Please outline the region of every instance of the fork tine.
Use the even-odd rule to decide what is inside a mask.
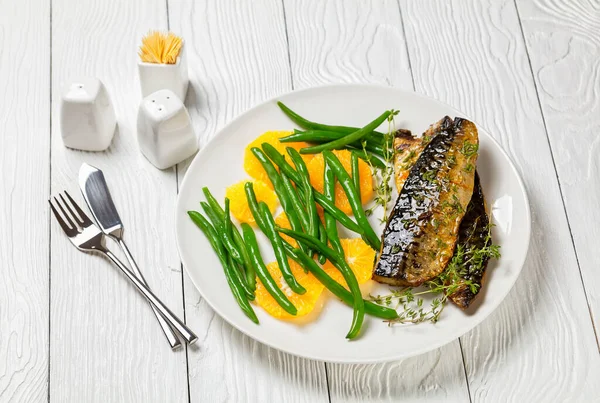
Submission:
[[[73,222],[72,217],[68,214],[67,213],[62,205],[62,204],[54,195],[54,201],[60,210],[63,214],[63,216],[67,222],[68,222],[71,227],[77,229],[78,225]]]
[[[64,232],[68,235],[74,231],[72,230],[77,228],[71,223],[71,227],[67,224],[59,213],[54,206],[51,200],[48,200],[49,203],[52,211],[53,212],[56,219],[62,228]],[[57,203],[58,205],[58,202],[55,197],[55,203]],[[62,209],[62,208],[59,203],[59,207]],[[68,216],[64,215],[66,216],[68,220]]]
[[[58,194],[62,202],[62,204],[68,211],[72,220],[76,222],[78,227],[81,227],[83,223],[82,224],[82,220],[79,217],[73,210],[70,205],[66,201],[62,194]]]
[[[66,195],[70,202],[73,207],[74,207],[82,221],[82,225],[87,226],[91,225],[92,221],[90,219],[68,193],[67,191],[64,191],[65,196]]]

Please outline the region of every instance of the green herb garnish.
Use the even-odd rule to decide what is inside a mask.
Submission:
[[[479,148],[478,144],[471,143],[468,141],[464,141],[460,150],[460,151],[465,157],[469,158],[477,154]]]
[[[380,222],[386,222],[388,217],[388,207],[392,194],[392,188],[390,185],[390,181],[393,176],[394,171],[393,164],[393,159],[395,154],[395,150],[393,146],[393,139],[394,117],[400,112],[393,109],[387,119],[388,123],[388,130],[384,135],[384,150],[383,157],[385,164],[385,168],[378,168],[373,166],[369,160],[368,162],[376,178],[377,182],[375,189],[374,205],[365,211],[368,216],[372,215],[378,205],[383,207],[383,214]],[[414,151],[411,151],[408,156],[403,160],[407,161],[414,157]],[[363,141],[363,149],[366,155],[366,145]]]
[[[474,294],[478,291],[479,285],[468,278],[476,274],[481,275],[485,264],[488,259],[496,259],[500,257],[500,246],[492,244],[491,235],[492,223],[488,227],[483,247],[479,248],[473,247],[468,249],[463,245],[458,245],[454,254],[445,271],[435,279],[424,284],[425,290],[417,291],[411,287],[390,290],[390,294],[373,296],[369,294],[369,300],[378,304],[393,307],[398,311],[398,318],[387,321],[389,325],[410,323],[415,324],[426,322],[437,323],[449,297],[461,289],[468,287]],[[438,294],[431,302],[428,308],[424,308],[424,299],[420,296]],[[438,239],[438,246],[443,245],[442,241]]]

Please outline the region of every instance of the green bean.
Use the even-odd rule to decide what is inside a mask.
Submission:
[[[366,150],[372,154],[374,154],[379,157],[384,159],[385,152],[382,146],[376,145],[370,144],[372,143],[367,143],[363,146],[362,144],[355,145],[355,143],[353,143],[343,148],[351,149]]]
[[[224,222],[227,219],[222,220],[211,207],[207,202],[200,202],[201,205],[206,215],[208,216],[220,237],[225,248],[235,261],[243,265],[243,261],[241,255],[236,246],[231,236],[226,232]]]
[[[310,121],[302,117],[293,111],[281,102],[278,102],[278,105],[281,109],[289,118],[300,126],[306,129],[319,130],[339,132],[348,134],[354,132],[359,129],[355,127],[341,126],[335,126],[323,124],[318,123]],[[372,132],[379,135],[384,135],[379,132],[374,131]]]
[[[246,275],[246,271],[244,266],[245,262],[243,258],[244,263],[235,262],[231,253],[228,255],[229,263],[232,267],[237,268],[240,273],[240,280],[243,287],[250,301],[255,299],[254,290],[248,282]],[[224,224],[225,228],[225,232],[228,237],[232,237],[233,229],[233,224],[231,220],[230,211],[230,200],[227,198],[225,198]],[[216,212],[218,216],[218,212]]]
[[[358,157],[356,153],[352,152],[351,155],[351,171],[352,181],[356,190],[358,196],[361,200],[361,207],[362,205],[362,197],[360,187],[360,179],[359,168]],[[363,239],[368,243],[368,239],[363,235]]]
[[[300,265],[310,272],[331,292],[345,303],[349,305],[353,304],[353,296],[348,290],[332,278],[318,265],[307,255],[300,250],[293,248],[289,243],[285,242],[284,246],[288,255]],[[364,301],[365,311],[366,314],[387,320],[392,320],[398,317],[397,312],[393,309],[375,304],[370,301]]]
[[[304,196],[305,205],[309,220],[309,228],[305,231],[309,234],[316,237],[319,233],[318,224],[319,226],[319,217],[314,199],[313,190],[310,180],[310,175],[305,163],[299,153],[294,149],[288,146],[286,150],[301,177]]]
[[[188,211],[188,214],[194,223],[203,231],[217,255],[223,267],[228,284],[236,301],[244,313],[255,323],[259,323],[258,319],[246,296],[244,289],[242,287],[241,282],[235,271],[228,262],[224,248],[216,231],[212,226],[199,212],[193,211]]]
[[[257,199],[255,193],[253,189],[253,182],[245,182],[244,188],[248,205],[251,212],[254,218],[256,223],[263,233],[266,233],[266,224],[264,221],[263,217],[260,213]]]
[[[342,148],[345,146],[360,140],[370,133],[385,121],[391,113],[391,111],[386,111],[377,118],[364,127],[341,138],[333,141],[317,145],[304,148],[300,150],[300,154],[309,154],[321,152],[325,150],[330,150]]]
[[[289,300],[273,279],[263,262],[260,252],[253,229],[246,223],[241,224],[244,239],[248,247],[249,255],[257,275],[267,291],[284,310],[292,315],[297,315],[297,309]]]
[[[301,222],[304,231],[308,231],[309,225],[308,215],[303,206],[299,196],[291,181],[285,173],[281,173],[282,182],[287,192],[290,197],[290,200],[297,215]],[[309,250],[304,244],[300,243],[299,245],[302,250],[311,256],[312,254]]]
[[[327,232],[327,238],[335,250],[343,256],[344,252],[339,237],[337,226],[337,222],[333,216],[329,212],[325,211],[324,214],[325,228]],[[335,203],[335,176],[329,164],[325,161],[324,166],[324,195],[333,203]]]
[[[262,165],[268,176],[278,197],[282,207],[285,212],[290,223],[291,228],[296,231],[302,231],[300,220],[295,211],[292,203],[282,181],[280,174],[271,161],[260,148],[254,147],[251,150],[252,152]]]
[[[232,228],[234,241],[244,261],[243,265],[246,270],[246,281],[252,290],[255,290],[256,286],[256,275],[252,265],[251,265],[249,256],[243,239],[237,227],[233,226]],[[206,199],[213,210],[222,219],[224,219],[224,211],[206,186],[202,189]]]
[[[225,200],[224,219],[224,223],[225,231],[228,236],[232,237],[232,227],[233,225],[231,220],[230,209],[230,200],[226,196]]]
[[[287,175],[283,173],[281,173],[282,182],[285,189],[290,198],[291,203],[297,215],[301,222],[302,227],[307,230],[310,224],[309,223],[308,215],[304,208],[297,191],[293,184]]]
[[[266,203],[260,201],[259,206],[259,212],[262,216],[263,221],[267,230],[265,233],[271,242],[276,258],[280,270],[284,279],[292,291],[298,294],[302,294],[306,293],[306,289],[298,283],[292,272],[283,246],[281,237],[275,228],[275,223],[270,211]]]
[[[253,290],[249,286],[246,280],[245,272],[242,266],[234,261],[231,255],[227,253],[228,262],[231,267],[236,271],[239,277],[241,286],[245,293],[247,299],[252,301],[255,300],[255,295]]]
[[[353,296],[353,319],[350,331],[346,337],[351,339],[357,336],[363,323],[365,310],[364,303],[359,285],[353,272],[343,256],[338,253],[319,240],[306,234],[281,228],[277,228],[277,230],[299,241],[303,241],[324,255],[325,255],[342,274]]]
[[[322,143],[342,138],[349,133],[316,130],[300,131],[295,130],[293,134],[278,139],[283,143],[294,142],[303,142]],[[383,137],[376,137],[372,135],[368,135],[364,140],[369,144],[375,146],[383,146]],[[361,143],[359,142],[353,144],[358,147],[362,147]]]
[[[329,131],[319,130],[312,130],[302,131],[294,130],[294,133],[284,137],[280,138],[280,142],[284,143],[291,142],[313,142],[317,143],[326,142],[344,137],[347,133]]]
[[[315,201],[321,205],[324,209],[334,216],[336,220],[340,222],[345,227],[352,231],[362,235],[365,231],[363,229],[332,203],[322,194],[317,191],[313,187]],[[291,180],[295,182],[298,187],[302,187],[302,181],[299,174],[289,164],[285,159],[274,147],[269,144],[263,144],[263,150],[276,165],[280,168],[281,172],[285,173]]]
[[[368,242],[376,251],[380,251],[381,243],[380,239],[373,230],[365,214],[360,197],[357,193],[352,180],[337,157],[331,151],[324,151],[323,154],[324,158],[331,166],[339,182],[343,187],[358,223],[362,228],[364,232],[360,235],[365,235]]]
[[[353,152],[357,154],[359,158],[363,159],[364,161],[377,168],[384,169],[386,168],[386,163],[380,159],[377,155],[370,153],[368,153],[361,149],[351,149],[352,151]]]
[[[304,141],[314,143],[321,144],[344,137],[346,134],[334,132],[310,131],[293,134],[280,139],[281,142],[297,142]],[[384,149],[382,141],[374,141],[369,137],[366,138],[339,148],[344,149],[366,150],[382,158],[384,157]]]
[[[359,168],[359,164],[358,157],[356,153],[352,152],[351,155],[351,173],[353,182],[357,193],[360,198],[361,196],[360,181]],[[361,206],[362,204],[362,198],[361,200]]]
[[[327,243],[327,233],[323,225],[319,219],[318,233],[319,239],[322,243],[326,245]],[[324,264],[325,264],[327,260],[326,256],[321,253],[318,254],[318,259],[319,263]]]

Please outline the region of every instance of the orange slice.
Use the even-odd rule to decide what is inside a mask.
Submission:
[[[360,238],[353,238],[349,239],[341,239],[340,241],[345,254],[346,260],[354,273],[359,284],[363,284],[371,279],[375,256],[375,251]],[[335,266],[331,262],[327,261],[323,268],[331,277],[339,283],[348,288],[343,276]]]
[[[250,181],[244,180],[230,186],[226,190],[226,197],[230,199],[230,210],[232,215],[241,223],[247,223],[252,224],[256,222],[250,210],[245,193],[244,187],[246,182],[252,182],[254,191],[258,202],[263,201],[267,204],[272,214],[274,212],[278,204],[278,200],[274,191],[262,181],[258,180]]]
[[[255,302],[273,317],[280,319],[292,319],[307,315],[314,309],[321,294],[322,294],[324,287],[311,273],[305,273],[302,267],[292,260],[288,260],[293,274],[297,281],[306,289],[306,293],[301,295],[295,293],[290,289],[282,276],[277,262],[271,262],[266,266],[269,272],[275,281],[297,309],[297,315],[292,315],[286,312],[268,292],[260,280],[257,280],[257,285],[255,293],[256,297]]]
[[[361,159],[359,159],[359,167],[360,185],[361,201],[363,205],[370,201],[373,196],[373,177],[369,165]],[[308,165],[311,183],[315,189],[322,193],[324,186],[324,159],[322,154],[316,154]],[[340,183],[336,181],[335,190],[335,203],[337,207],[347,214],[352,214],[352,210],[347,197]],[[351,152],[347,150],[335,150],[333,152],[338,158],[348,173],[352,176],[351,171]]]
[[[286,149],[288,146],[298,150],[309,145],[307,142],[282,143],[278,140],[281,138],[293,134],[293,132],[285,131],[269,131],[264,133],[251,142],[245,149],[244,160],[244,170],[253,178],[263,181],[270,187],[272,187],[272,185],[260,162],[256,158],[250,149],[256,147],[261,148],[262,143],[268,143],[278,150],[281,154],[285,155],[288,159]],[[312,159],[312,155],[303,155],[303,158],[307,164]]]

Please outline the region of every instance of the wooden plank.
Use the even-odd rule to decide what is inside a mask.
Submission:
[[[362,82],[390,85],[406,89],[413,89],[409,60],[407,54],[401,16],[396,1],[339,1],[330,2],[310,1],[284,1],[288,31],[292,76],[295,88],[303,88],[327,83]],[[331,400],[340,402],[389,401],[469,401],[459,343],[456,341],[440,349],[421,356],[392,363],[373,365],[340,365],[328,364],[328,370]]]
[[[595,322],[596,338],[600,344],[600,291],[596,285],[600,282],[600,273],[597,269],[598,260],[596,250],[600,233],[600,211],[597,204],[600,199],[600,138],[598,134],[600,127],[600,99],[598,95],[600,84],[599,64],[600,60],[600,11],[589,2],[554,2],[545,0],[536,2],[517,2],[529,56],[546,126],[550,141],[581,271],[592,315]]]
[[[219,128],[245,110],[266,99],[290,90],[290,76],[281,1],[274,0],[255,1],[251,3],[213,0],[198,2],[169,0],[170,29],[186,38],[191,85],[186,102],[202,145],[211,139]],[[184,274],[186,315],[188,322],[200,333],[198,348],[189,348],[189,378],[190,398],[192,402],[236,401],[278,402],[324,402],[328,400],[325,369],[322,363],[302,359],[271,349],[245,336],[218,317],[200,296],[188,277]],[[179,179],[182,180],[187,164],[180,164]]]
[[[149,284],[167,305],[183,316],[181,278],[172,222],[176,192],[176,169],[158,171],[139,152],[136,139],[136,117],[141,95],[137,79],[137,46],[141,38],[149,29],[166,29],[167,17],[165,2],[161,0],[119,2],[54,0],[52,6],[52,117],[52,193],[66,189],[82,203],[77,184],[78,170],[83,161],[103,169],[125,226],[125,238]],[[73,401],[84,402],[129,401],[158,402],[187,400],[186,362],[185,350],[172,352],[148,304],[120,272],[105,259],[78,252],[68,241],[57,224],[52,222],[51,261],[52,276],[50,398],[54,402]],[[118,119],[118,131],[110,148],[100,153],[81,152],[67,149],[62,144],[59,123],[60,84],[76,75],[91,75],[99,77],[105,84],[112,99]],[[116,251],[118,247],[112,242],[108,245]]]
[[[31,402],[47,399],[49,298],[48,255],[49,209],[46,201],[49,187],[50,75],[50,55],[48,34],[50,30],[50,9],[47,1],[29,0],[16,3],[9,0],[0,0],[0,64],[2,72],[0,83],[0,151],[0,169],[2,173],[2,190],[0,199],[0,306],[0,401]]]
[[[294,87],[301,88],[334,83],[374,83],[412,89],[412,81],[401,18],[396,1],[391,0],[379,1],[339,1],[321,2],[312,0],[294,1],[284,0],[289,39],[290,57]]]
[[[528,258],[520,278],[506,300],[489,319],[462,338],[462,342],[472,401],[593,401],[599,396],[600,363],[590,319],[539,106],[515,7],[513,1],[457,1],[447,2],[402,0],[400,4],[406,25],[407,41],[417,90],[456,106],[489,130],[511,156],[527,187],[532,211],[532,236]]]

